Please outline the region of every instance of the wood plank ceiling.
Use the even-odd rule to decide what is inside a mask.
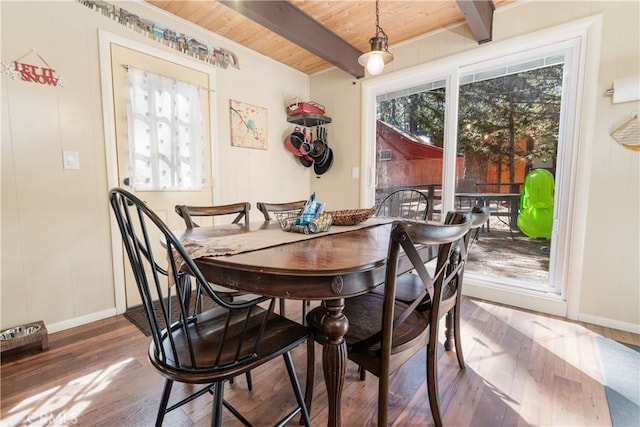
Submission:
[[[175,0],[171,1],[155,0],[147,0],[148,3],[245,46],[253,50],[307,74],[311,74],[331,68],[333,64],[273,31],[266,28],[228,6],[214,0]],[[484,32],[485,28],[477,26],[478,19],[477,8],[472,3],[483,3],[485,11],[488,1],[480,2],[465,0],[411,0],[407,1],[381,0],[379,3],[380,25],[388,35],[391,50],[395,44],[452,24],[465,21],[465,14],[469,25],[475,26],[471,32],[479,41],[483,38],[476,31]],[[368,41],[375,33],[375,2],[371,0],[290,0],[291,4],[332,32],[358,51],[363,52],[369,51]],[[516,0],[493,0],[493,4],[496,8],[511,3]],[[359,78],[363,75],[363,71],[359,74],[346,70]]]

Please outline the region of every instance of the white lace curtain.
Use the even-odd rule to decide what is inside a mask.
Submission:
[[[198,86],[137,69],[129,67],[127,75],[128,96],[127,109],[130,185],[137,190],[190,190],[203,188],[205,184],[204,165],[204,125],[202,116],[201,99]]]

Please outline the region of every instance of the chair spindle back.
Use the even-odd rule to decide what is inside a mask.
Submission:
[[[127,254],[150,326],[153,343],[151,350],[157,360],[172,366],[188,369],[228,370],[249,362],[254,355],[267,322],[273,311],[275,300],[271,299],[268,309],[259,308],[258,303],[270,300],[266,297],[258,297],[249,301],[231,302],[219,296],[211,287],[178,239],[155,213],[149,209],[143,201],[125,190],[117,188],[110,191],[110,202],[116,218]],[[191,276],[200,287],[218,306],[199,315],[196,310],[197,303],[191,298]],[[201,325],[208,325],[207,333],[211,334],[210,324],[214,321],[221,325],[215,332],[220,338],[216,340],[217,348],[204,348],[199,347],[204,329]],[[265,313],[255,316],[257,310]]]

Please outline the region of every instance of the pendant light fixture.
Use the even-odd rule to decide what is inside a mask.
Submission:
[[[388,50],[388,36],[380,26],[379,23],[379,0],[376,0],[376,35],[369,40],[371,51],[363,54],[359,57],[358,62],[365,67],[370,74],[376,75],[382,72],[384,65],[390,63],[393,59],[393,55]]]

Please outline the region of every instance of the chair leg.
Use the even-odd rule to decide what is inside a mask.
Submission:
[[[358,368],[359,376],[359,380],[362,381],[366,380],[366,371],[363,367],[359,365]]]
[[[245,375],[246,377],[248,390],[251,391],[252,391],[252,379],[250,371],[248,373],[247,371]],[[229,379],[229,383],[231,384],[235,384],[235,377],[233,377]]]
[[[223,399],[224,389],[224,382],[216,382],[214,389],[214,393],[212,406],[212,410],[211,427],[218,427],[222,426],[222,414],[224,398]]]
[[[452,310],[453,318],[454,337],[455,343],[456,353],[460,369],[465,369],[465,364],[461,341],[460,321],[461,315],[461,302],[462,301],[458,300],[455,306]]]
[[[302,300],[302,325],[306,325],[306,321],[307,307],[309,303],[309,301]]]
[[[245,375],[246,377],[248,389],[250,391],[252,391],[252,380],[251,373],[249,370]]]
[[[296,399],[301,410],[301,420],[305,426],[309,427],[310,423],[309,414],[298,382],[293,363],[290,352],[283,353],[283,355],[291,383]]]
[[[444,347],[446,351],[451,351],[454,347],[454,339],[455,335],[454,326],[454,310],[452,309],[446,314],[445,321],[445,336]]]
[[[281,298],[279,300],[279,312],[281,316],[285,316],[285,299]]]
[[[306,376],[305,395],[304,399],[308,414],[312,413],[311,412],[311,408],[313,396],[313,392],[315,376],[315,344],[314,340],[311,336],[307,341],[307,371]],[[305,422],[301,416],[300,423],[301,425]]]
[[[382,372],[378,379],[379,383],[378,400],[378,427],[383,427],[387,426],[388,422],[388,403],[389,381],[389,375]]]
[[[438,427],[442,427],[442,420],[440,412],[439,403],[438,377],[437,374],[437,348],[438,340],[431,340],[427,347],[427,358],[426,362],[427,368],[427,382],[429,403],[435,425]]]
[[[172,387],[173,381],[168,379],[165,382],[165,383],[157,415],[156,424],[155,422],[156,427],[162,426],[163,420],[165,415],[168,402]]]

